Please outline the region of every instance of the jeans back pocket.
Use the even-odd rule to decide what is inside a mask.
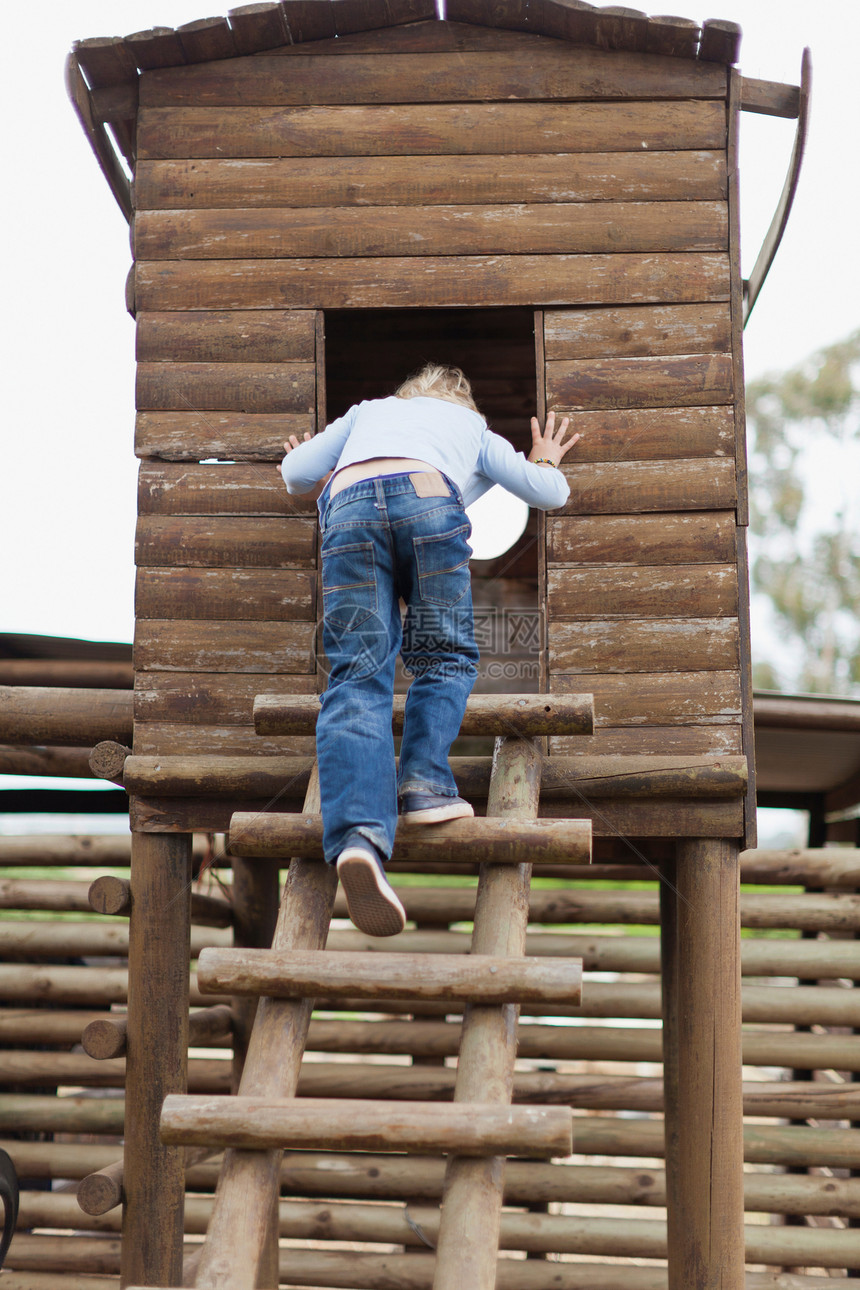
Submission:
[[[378,611],[378,598],[373,545],[371,541],[336,544],[336,534],[332,543],[327,546],[324,539],[322,555],[322,573],[324,617],[328,623],[343,630],[350,630],[359,626]]]
[[[471,552],[467,539],[471,531],[471,524],[467,522],[443,533],[413,538],[413,543],[420,595],[423,601],[442,606],[451,606],[464,597],[471,585],[469,567]]]

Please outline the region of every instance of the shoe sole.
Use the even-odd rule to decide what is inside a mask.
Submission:
[[[406,823],[413,824],[432,824],[460,818],[474,817],[474,811],[469,803],[458,803],[445,806],[435,807],[413,812],[403,813],[401,819]]]
[[[347,849],[338,857],[337,872],[344,888],[350,919],[359,930],[368,935],[382,937],[395,935],[405,930],[406,914],[400,901],[381,873],[377,864],[365,851],[357,849]]]

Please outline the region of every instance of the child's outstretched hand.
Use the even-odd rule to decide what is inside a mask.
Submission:
[[[294,449],[300,446],[300,442],[297,436],[294,434],[289,436],[288,440],[284,442],[284,448],[286,453],[288,454]],[[303,441],[310,441],[312,435],[308,432],[305,432],[303,436]]]
[[[528,460],[532,462],[539,458],[546,459],[557,467],[564,456],[580,439],[580,434],[575,434],[564,443],[564,436],[570,424],[570,417],[563,417],[556,431],[555,424],[555,412],[551,410],[547,415],[545,429],[542,430],[537,417],[531,418],[531,425],[533,445]]]

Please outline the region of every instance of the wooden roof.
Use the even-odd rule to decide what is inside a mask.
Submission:
[[[138,72],[259,53],[286,46],[437,18],[434,0],[268,0],[231,9],[226,17],[203,19],[174,28],[158,27],[121,37],[93,38],[77,41],[72,49],[92,90],[132,83]],[[683,17],[650,17],[638,10],[621,6],[597,7],[579,0],[448,0],[446,21],[521,31],[611,50],[625,50],[733,64],[737,61],[741,31],[735,22],[708,19],[701,25]]]

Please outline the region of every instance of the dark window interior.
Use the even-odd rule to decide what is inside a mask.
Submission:
[[[471,382],[477,404],[493,430],[509,439],[517,450],[528,452],[531,446],[530,419],[536,412],[536,360],[533,309],[527,308],[483,310],[461,309],[406,310],[394,309],[325,311],[326,420],[332,421],[359,400],[390,395],[406,377],[428,361],[461,367]],[[476,692],[533,692],[538,690],[538,635],[532,621],[538,610],[537,515],[532,512],[525,532],[512,549],[494,559],[472,562],[473,598],[477,615],[482,615],[481,666]],[[460,739],[453,750],[455,754],[489,751],[493,741]],[[398,676],[398,689],[408,684],[405,676]]]

